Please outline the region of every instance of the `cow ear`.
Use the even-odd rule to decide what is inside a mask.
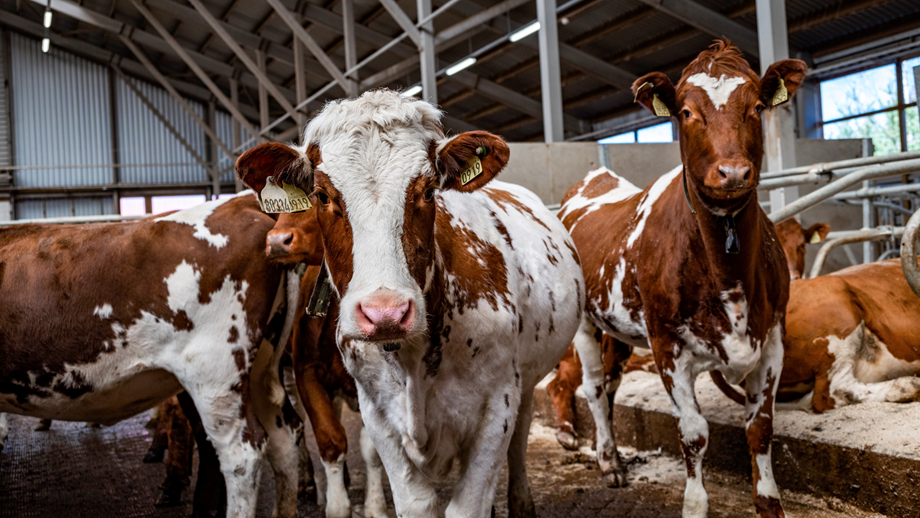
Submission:
[[[293,148],[281,143],[264,143],[250,149],[241,155],[236,162],[236,169],[238,177],[245,185],[259,193],[264,189],[268,177],[273,177],[277,186],[283,181],[296,186],[304,190],[312,191],[311,179],[312,169],[308,160],[304,154]]]
[[[830,231],[830,225],[826,223],[816,223],[804,231],[804,237],[806,242],[810,244],[816,244],[824,241]]]
[[[632,86],[632,90],[635,96],[635,102],[639,103],[653,113],[659,116],[672,116],[677,113],[676,100],[676,91],[671,81],[666,74],[659,72],[652,72],[641,77],[634,82]]]
[[[760,100],[768,109],[783,103],[791,99],[802,83],[807,73],[807,66],[805,62],[797,59],[788,59],[777,62],[770,66],[761,79],[761,87]]]
[[[441,180],[440,185],[442,189],[451,189],[463,192],[471,192],[484,186],[494,178],[507,164],[510,154],[507,143],[500,137],[485,131],[472,131],[438,141],[432,143],[431,159],[435,170]]]

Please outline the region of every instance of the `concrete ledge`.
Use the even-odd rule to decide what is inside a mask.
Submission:
[[[832,496],[862,509],[896,517],[916,517],[920,504],[920,403],[862,403],[818,415],[796,410],[777,411],[773,445],[774,472],[781,490],[787,489],[819,496]],[[671,412],[671,404],[657,375],[634,371],[625,376],[616,397],[614,420],[618,444],[642,450],[661,449],[670,455],[681,456],[676,424]],[[710,425],[710,441],[703,469],[716,469],[750,477],[751,463],[743,426],[745,410],[720,393],[706,374],[699,378],[696,391],[701,408]],[[576,429],[582,441],[589,445],[593,442],[594,426],[584,395],[579,389],[576,399],[577,420]],[[554,415],[545,388],[548,378],[539,385],[535,399],[535,419],[547,426],[556,426]]]

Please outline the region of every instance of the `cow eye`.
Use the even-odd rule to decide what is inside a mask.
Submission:
[[[329,204],[329,198],[325,192],[321,191],[317,191],[316,196],[318,200],[319,200],[321,204],[325,205]]]
[[[765,105],[763,103],[759,102],[754,106],[755,112],[759,114],[765,109]]]
[[[686,120],[692,117],[692,113],[690,110],[686,109],[685,108],[682,112],[682,114]]]
[[[434,188],[428,188],[424,193],[424,199],[426,202],[430,202],[433,198],[434,194]]]

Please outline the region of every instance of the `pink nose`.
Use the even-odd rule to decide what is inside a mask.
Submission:
[[[392,297],[383,296],[357,304],[355,314],[358,325],[369,338],[377,338],[379,334],[381,338],[394,338],[398,335],[402,335],[411,328],[415,318],[415,308],[411,300],[401,303]]]

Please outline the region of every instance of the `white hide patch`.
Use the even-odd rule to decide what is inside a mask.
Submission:
[[[617,203],[641,192],[639,188],[627,180],[606,168],[603,167],[590,171],[583,181],[581,186],[577,191],[575,195],[568,199],[560,209],[557,216],[561,221],[568,214],[586,207],[588,208],[579,219],[607,204]],[[617,179],[618,183],[616,188],[593,198],[586,197],[583,193],[592,180],[602,174],[606,174]],[[575,227],[576,223],[571,226],[570,233]]]
[[[728,101],[731,95],[737,87],[745,83],[745,79],[741,77],[728,77],[723,73],[718,79],[703,73],[698,73],[688,78],[688,82],[701,88],[705,91],[716,109],[721,109]]]
[[[759,474],[759,479],[756,488],[757,495],[780,499],[780,495],[774,479],[772,468],[771,452],[772,446],[768,446],[768,452],[765,454],[759,454],[755,456],[755,462],[757,466]]]
[[[222,234],[213,234],[206,225],[206,220],[214,211],[218,207],[227,201],[227,199],[210,201],[185,210],[180,211],[157,219],[154,221],[170,221],[190,225],[195,229],[194,237],[205,241],[219,250],[221,248],[226,245],[228,241],[228,237]]]
[[[658,179],[650,188],[642,199],[637,209],[637,213],[639,218],[633,231],[630,235],[627,241],[627,249],[631,248],[634,243],[642,233],[646,221],[652,210],[654,204],[666,189],[683,170],[683,165],[679,165]]]
[[[110,304],[106,303],[101,306],[94,308],[93,314],[101,319],[105,320],[111,317],[113,312],[113,308]]]

